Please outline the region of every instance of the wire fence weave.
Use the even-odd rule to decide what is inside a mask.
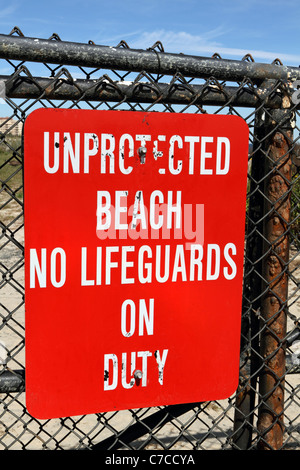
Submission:
[[[47,40],[36,41],[37,49],[32,49],[31,38],[26,38],[17,27],[8,35],[0,35],[0,98],[10,107],[10,114],[0,118],[0,204],[1,218],[0,271],[0,319],[0,449],[170,449],[174,450],[229,449],[299,449],[300,415],[300,345],[299,322],[300,300],[300,184],[299,117],[297,91],[291,80],[297,78],[293,68],[288,72],[278,59],[274,64],[256,64],[250,54],[238,61],[225,61],[217,54],[207,60],[199,73],[197,60],[181,54],[167,54],[159,41],[146,51],[134,51],[123,41],[103,53],[102,62],[94,51],[97,46],[91,41],[86,45],[74,45],[62,41],[56,33]],[[29,415],[25,406],[24,333],[24,253],[22,128],[26,118],[34,109],[47,108],[122,110],[175,113],[228,114],[241,116],[248,125],[250,133],[241,344],[240,381],[237,393],[228,400],[122,411],[49,420],[38,420]]]

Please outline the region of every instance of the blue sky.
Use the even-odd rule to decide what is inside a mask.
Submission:
[[[133,48],[147,48],[160,39],[166,52],[174,52],[209,56],[218,51],[223,58],[240,59],[248,52],[252,54],[256,62],[265,62],[270,63],[277,57],[286,65],[300,66],[299,38],[300,24],[300,2],[293,0],[249,0],[245,2],[236,0],[216,0],[212,1],[190,0],[123,0],[55,0],[47,1],[13,0],[9,2],[0,0],[0,33],[8,34],[14,26],[18,26],[26,36],[48,38],[54,33],[58,34],[62,40],[86,43],[90,40],[103,45],[117,45],[122,38]]]

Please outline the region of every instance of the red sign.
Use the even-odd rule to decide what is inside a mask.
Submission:
[[[235,391],[238,383],[248,143],[248,128],[244,121],[237,116],[148,113],[144,112],[41,109],[27,117],[24,130],[26,323],[26,396],[28,412],[40,419],[152,406],[205,401],[227,398]]]

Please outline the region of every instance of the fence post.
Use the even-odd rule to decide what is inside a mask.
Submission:
[[[293,114],[290,109],[280,109],[265,112],[265,140],[263,146],[265,150],[264,166],[265,170],[264,189],[264,254],[262,270],[262,289],[263,295],[260,314],[261,324],[260,352],[262,364],[259,377],[259,403],[258,426],[259,436],[258,447],[261,451],[266,449],[277,450],[281,448],[283,443],[284,424],[283,419],[285,366],[286,307],[287,299],[288,281],[287,268],[289,257],[289,238],[290,198],[289,188],[291,177],[291,154],[290,149],[292,140]]]
[[[251,447],[257,381],[257,375],[259,367],[259,324],[258,313],[260,309],[262,292],[261,285],[263,242],[264,180],[264,168],[262,164],[264,157],[262,142],[265,134],[264,121],[264,111],[258,110],[255,115],[255,119],[252,154],[250,159],[249,172],[250,183],[249,188],[249,206],[247,213],[246,243],[243,296],[241,343],[240,378],[236,398],[233,441],[234,449],[246,450]]]

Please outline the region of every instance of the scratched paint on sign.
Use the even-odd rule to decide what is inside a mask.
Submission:
[[[248,142],[248,129],[243,120],[235,116],[193,115],[115,111],[39,109],[26,119],[24,133],[26,344],[26,404],[33,417],[49,418],[140,407],[212,400],[228,397],[237,387],[238,379]]]

